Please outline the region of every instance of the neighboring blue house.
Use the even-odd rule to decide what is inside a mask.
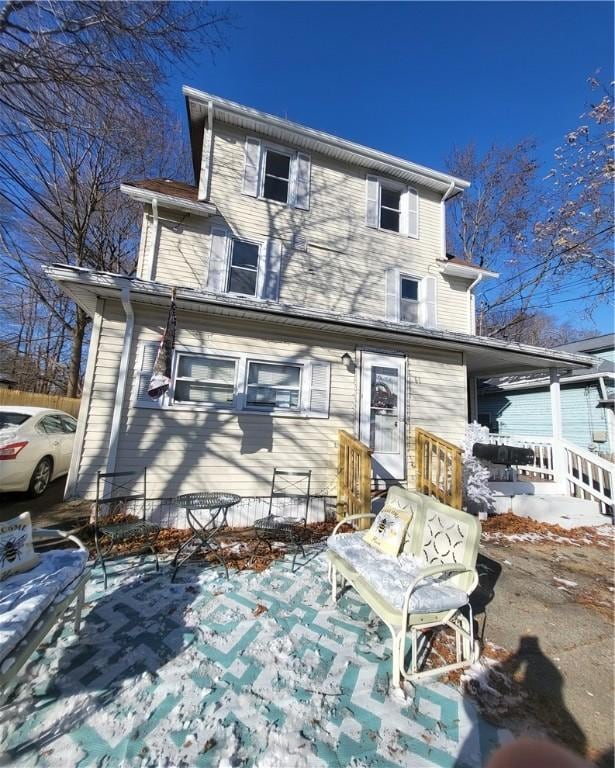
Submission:
[[[563,437],[577,446],[594,451],[613,461],[615,450],[615,416],[613,410],[615,391],[615,336],[609,334],[562,345],[559,349],[596,355],[596,367],[590,370],[575,369],[561,374],[560,382]],[[535,374],[489,378],[478,383],[478,420],[494,433],[543,437],[550,437],[552,432],[549,379],[542,371]]]

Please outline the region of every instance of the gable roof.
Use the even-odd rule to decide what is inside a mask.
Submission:
[[[198,182],[200,160],[203,138],[203,126],[211,113],[213,120],[237,126],[247,131],[267,136],[279,142],[291,144],[295,147],[327,155],[343,162],[363,167],[376,173],[384,174],[427,187],[450,197],[461,192],[471,185],[467,181],[386,153],[234,102],[185,85],[182,90],[186,99],[195,172],[195,178]]]
[[[216,206],[198,200],[197,187],[184,182],[167,179],[155,178],[157,179],[145,179],[125,182],[120,185],[120,191],[137,201],[150,204],[155,201],[164,207],[177,209],[204,216],[214,215],[217,211]]]

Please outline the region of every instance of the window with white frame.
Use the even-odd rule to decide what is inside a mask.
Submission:
[[[245,161],[242,189],[243,194],[262,199],[275,201],[296,208],[308,210],[310,201],[311,157],[303,152],[289,148],[266,144],[256,137],[246,136]]]
[[[264,150],[264,165],[262,197],[268,199],[284,203],[288,203],[291,173],[291,156],[268,148]]]
[[[406,237],[419,238],[419,196],[417,190],[397,182],[369,175],[366,179],[366,223],[369,227],[398,233]]]
[[[406,322],[419,323],[419,308],[420,304],[419,289],[419,281],[402,275],[400,278],[400,320]]]
[[[259,246],[249,242],[233,239],[231,245],[227,290],[228,292],[249,295],[256,295],[259,257]]]
[[[272,409],[299,410],[301,402],[301,365],[295,365],[250,361],[248,365],[246,403],[248,407]]]
[[[173,399],[175,403],[207,404],[217,406],[228,407],[233,405],[235,398],[236,360],[203,355],[178,354]]]
[[[380,194],[380,228],[396,232],[400,232],[400,224],[402,212],[401,207],[402,192],[401,188],[394,188],[381,185]]]

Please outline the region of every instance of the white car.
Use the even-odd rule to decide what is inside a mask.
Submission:
[[[0,492],[26,491],[33,496],[39,496],[44,492],[51,481],[67,473],[69,469],[77,423],[76,419],[62,411],[37,407],[17,406],[0,406]]]

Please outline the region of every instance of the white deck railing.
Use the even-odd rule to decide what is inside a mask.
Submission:
[[[490,443],[495,444],[508,444],[532,449],[534,453],[534,460],[532,464],[518,467],[519,472],[531,480],[550,481],[561,483],[567,494],[572,497],[596,501],[604,515],[613,515],[613,496],[615,489],[615,464],[586,449],[581,448],[565,440],[556,440],[552,438],[512,435],[490,434]]]

